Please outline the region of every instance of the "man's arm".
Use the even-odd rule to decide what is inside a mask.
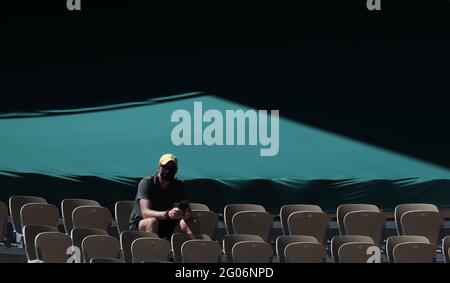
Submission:
[[[158,219],[162,220],[167,219],[166,215],[166,211],[162,211],[152,210],[151,207],[151,201],[147,199],[140,199],[140,208],[143,219],[152,217]],[[177,208],[174,208],[168,211],[168,215],[170,219],[178,219],[182,217],[182,215],[181,211]]]

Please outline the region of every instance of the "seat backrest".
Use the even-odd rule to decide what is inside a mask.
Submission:
[[[407,235],[404,235],[400,236],[389,236],[386,242],[386,254],[388,258],[389,262],[393,263],[394,262],[393,251],[394,249],[398,244],[412,242],[426,243],[430,243],[428,239],[429,238],[427,238],[423,236]]]
[[[286,246],[292,243],[318,243],[318,242],[316,238],[312,236],[294,235],[282,235],[284,236],[279,236],[276,240],[276,252],[278,256],[281,263],[285,262],[284,253]]]
[[[316,205],[304,204],[291,204],[287,205],[283,205],[280,209],[280,221],[283,228],[283,232],[285,236],[289,234],[288,223],[288,218],[292,213],[297,212],[306,211],[319,212],[323,212],[323,211],[320,207]]]
[[[57,227],[58,225],[59,211],[57,207],[51,204],[41,203],[30,203],[23,205],[20,212],[22,225],[41,225]]]
[[[30,203],[47,203],[47,202],[44,198],[32,196],[22,196],[16,195],[18,196],[11,196],[9,200],[9,204],[10,214],[12,218],[13,224],[14,229],[17,233],[22,234],[22,228],[23,226],[21,220],[20,212],[23,205]]]
[[[432,211],[439,212],[438,208],[433,204],[419,203],[411,203],[409,204],[401,204],[396,206],[394,213],[394,217],[397,228],[398,234],[400,235],[404,234],[402,233],[401,222],[401,216],[406,212],[416,210]]]
[[[431,211],[409,211],[404,213],[401,217],[401,229],[403,235],[417,235],[424,236],[428,238],[431,244],[436,245],[437,243],[443,221],[443,219],[439,212]]]
[[[181,246],[182,248],[183,243],[189,240],[199,239],[200,240],[211,240],[211,239],[208,235],[204,234],[193,234],[177,233],[173,233],[171,237],[171,248],[173,255],[175,264],[176,263],[181,263],[182,261]]]
[[[145,260],[140,263],[172,263],[172,262],[165,260]]]
[[[0,242],[2,242],[4,238],[6,230],[6,224],[8,213],[8,209],[5,203],[4,203],[0,201]]]
[[[316,243],[312,242],[295,242],[287,245],[284,250],[283,254],[284,262],[289,263],[321,263],[325,262],[326,257],[326,253],[325,249],[323,245],[317,242]]]
[[[289,234],[294,235],[306,235],[313,236],[322,244],[324,243],[326,234],[330,220],[328,215],[323,212],[293,212],[288,218]]]
[[[345,233],[345,229],[346,228],[342,229],[344,225],[344,217],[349,213],[355,211],[367,211],[380,212],[379,208],[375,205],[371,204],[342,204],[344,205],[339,205],[336,211],[336,217],[337,223],[339,227],[341,230],[341,234],[346,234],[348,233]]]
[[[379,255],[381,256],[381,252],[379,248],[376,244],[372,243],[345,243],[340,246],[338,250],[338,257],[339,263],[367,263],[372,257],[372,253],[368,253],[370,247],[379,251]]]
[[[100,206],[99,202],[95,201],[96,200],[84,199],[64,199],[61,203],[61,207],[62,215],[66,232],[66,233],[70,234],[73,227],[72,218],[72,214],[75,208],[79,207],[80,206]]]
[[[442,239],[442,252],[444,255],[445,261],[446,263],[450,263],[450,236],[447,236]]]
[[[117,222],[117,226],[119,234],[125,231],[129,231],[130,229],[129,219],[133,209],[134,203],[134,201],[117,201],[115,205],[115,215]]]
[[[331,254],[335,262],[339,262],[339,258],[338,251],[340,247],[344,244],[349,243],[364,243],[375,244],[375,243],[371,237],[362,235],[343,235],[339,236],[334,236],[331,241]]]
[[[170,244],[167,240],[159,238],[141,238],[134,240],[131,246],[133,262],[135,263],[139,263],[145,260],[168,260],[170,255]]]
[[[219,218],[217,214],[211,211],[207,210],[193,210],[192,212],[192,216],[196,219],[197,219],[199,226],[199,233],[208,235],[212,240],[215,237],[217,226],[219,222]]]
[[[95,235],[108,235],[108,234],[105,230],[93,228],[76,228],[72,229],[71,234],[72,242],[73,246],[79,247],[81,250],[82,245],[82,241],[88,236]]]
[[[119,258],[120,250],[120,243],[118,239],[112,236],[104,235],[92,235],[84,238],[82,242],[82,250],[85,262],[89,262],[93,258],[99,257],[112,258]]]
[[[141,238],[158,238],[157,234],[153,232],[135,231],[125,231],[120,234],[120,240],[121,248],[123,252],[125,262],[127,263],[131,263],[132,261],[132,257],[131,246],[134,240]]]
[[[273,223],[273,215],[267,212],[257,211],[242,211],[235,214],[232,219],[233,232],[239,234],[253,234],[258,235],[262,237],[264,241],[268,241],[272,227]]]
[[[427,243],[411,242],[409,243],[402,243],[395,246],[393,250],[393,257],[395,263],[434,263],[436,256],[436,249],[434,245]]]
[[[223,250],[225,254],[227,263],[233,263],[232,249],[235,244],[239,242],[246,241],[251,241],[256,242],[254,241],[264,242],[263,238],[262,237],[257,235],[243,234],[234,234],[230,235],[226,235],[224,238],[223,243]]]
[[[37,235],[43,232],[58,232],[57,228],[53,226],[35,225],[25,225],[23,229],[23,233],[24,239],[25,249],[28,261],[29,260],[33,260],[37,259],[35,245],[35,240]]]
[[[43,232],[36,235],[35,243],[37,258],[41,260],[45,263],[67,263],[70,255],[68,251],[72,244],[70,237],[66,234],[58,232]]]
[[[224,211],[224,222],[226,226],[228,234],[233,234],[232,219],[235,214],[242,211],[261,211],[265,212],[266,210],[263,206],[255,204],[229,204],[225,206]]]
[[[101,229],[107,231],[111,222],[112,218],[111,212],[107,208],[98,206],[80,206],[75,208],[72,214],[73,228],[92,228]]]
[[[210,211],[210,209],[206,204],[200,203],[189,203],[189,206],[192,211],[197,210],[206,211]]]
[[[380,244],[382,237],[386,220],[384,214],[380,212],[374,211],[353,211],[346,214],[343,220],[343,223],[345,234],[352,235],[363,235],[370,236],[378,246]]]
[[[244,242],[239,242],[234,245],[232,249],[232,255],[234,263],[271,263],[273,255],[273,251],[272,247],[269,243],[265,242],[253,241],[242,241]]]
[[[221,254],[221,248],[219,244],[215,241],[201,240],[191,240],[184,242],[181,248],[182,260],[183,263],[215,263],[219,262]]]
[[[94,258],[90,260],[90,263],[125,263],[122,260],[114,258],[102,258],[98,257],[100,258]]]

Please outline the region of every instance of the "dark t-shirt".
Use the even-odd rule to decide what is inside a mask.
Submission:
[[[160,186],[159,179],[154,175],[148,176],[142,179],[139,183],[134,205],[130,218],[130,224],[137,222],[143,219],[140,208],[140,199],[146,199],[151,201],[151,210],[164,211],[169,210],[174,207],[174,203],[185,199],[185,190],[182,181],[175,179],[174,181],[170,182],[168,187],[164,189]]]

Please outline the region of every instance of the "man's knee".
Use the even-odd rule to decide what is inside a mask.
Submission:
[[[139,230],[142,231],[149,232],[153,232],[157,233],[158,225],[158,221],[156,218],[150,217],[151,218],[147,218],[140,221],[139,226]]]

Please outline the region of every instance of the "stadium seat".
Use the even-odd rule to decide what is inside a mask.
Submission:
[[[446,263],[450,263],[450,236],[447,236],[442,239],[442,252],[444,256],[445,260]]]
[[[173,255],[175,264],[176,263],[181,263],[182,261],[181,246],[187,241],[196,239],[203,240],[209,240],[210,242],[211,238],[208,235],[204,234],[190,234],[178,233],[174,233],[171,237],[171,248]]]
[[[418,235],[427,237],[432,245],[436,245],[439,237],[441,227],[443,223],[443,219],[439,212],[431,211],[418,210],[414,211],[410,211],[403,213],[400,220],[401,226],[402,235]]]
[[[132,262],[132,257],[131,246],[134,240],[141,238],[159,238],[157,234],[152,232],[134,231],[125,231],[120,234],[120,241],[121,247],[123,254],[124,260],[127,264]]]
[[[331,254],[333,258],[334,262],[339,263],[340,261],[338,252],[340,247],[345,244],[350,243],[365,243],[373,245],[375,245],[375,243],[372,238],[368,236],[358,235],[342,235],[340,236],[334,236],[331,241]]]
[[[200,203],[189,203],[189,208],[190,206],[191,211],[199,210],[204,211],[210,211],[210,209],[206,204]]]
[[[30,203],[47,203],[47,202],[44,198],[32,196],[20,196],[16,195],[18,196],[11,196],[9,200],[9,204],[10,214],[12,218],[13,226],[15,232],[19,234],[22,234],[22,228],[23,226],[21,220],[20,212],[23,205]]]
[[[258,235],[262,237],[264,241],[268,241],[272,227],[273,223],[273,215],[267,212],[257,211],[242,211],[235,214],[232,218],[233,233],[240,234],[251,234]]]
[[[28,225],[40,225],[56,227],[58,226],[59,212],[57,207],[51,204],[39,203],[29,203],[22,206],[20,213],[21,217],[21,222],[23,226]]]
[[[117,227],[119,235],[123,232],[125,231],[129,231],[130,229],[129,219],[134,205],[134,201],[117,201],[115,205],[115,215],[117,222]]]
[[[225,206],[224,211],[224,222],[226,226],[227,232],[229,234],[233,234],[232,219],[235,214],[242,211],[257,211],[266,212],[266,210],[263,206],[255,204],[229,204]]]
[[[5,238],[7,219],[8,213],[8,209],[5,203],[4,203],[0,201],[0,243],[3,242],[4,236]]]
[[[111,212],[107,208],[98,206],[81,206],[74,209],[72,216],[73,228],[92,228],[101,229],[107,231],[110,225],[112,218]]]
[[[393,252],[394,263],[434,263],[436,256],[436,250],[435,245],[428,243],[408,242],[410,243],[403,243],[399,244],[394,247]]]
[[[244,241],[236,243],[233,247],[232,250],[233,263],[271,263],[273,255],[273,251],[272,247],[269,243],[265,242],[255,241]]]
[[[89,263],[92,258],[102,257],[107,258],[119,258],[120,252],[120,243],[118,239],[112,236],[104,235],[92,235],[84,238],[82,242],[82,249],[84,261]]]
[[[313,236],[320,242],[318,243],[324,244],[326,234],[330,220],[327,214],[323,212],[303,212],[297,212],[291,213],[288,219],[289,235],[306,235]]]
[[[219,244],[215,241],[201,240],[189,240],[184,242],[181,248],[182,260],[183,263],[215,263],[219,262],[221,257],[222,251]]]
[[[341,245],[338,249],[338,257],[339,263],[368,263],[369,260],[374,263],[377,262],[377,263],[381,262],[381,251],[379,247],[374,243],[354,242],[349,243],[345,243]],[[372,259],[372,253],[368,253],[370,248],[377,249],[379,258],[377,259]]]
[[[411,243],[409,242],[416,243],[427,243],[429,244],[430,242],[427,237],[422,236],[405,235],[401,236],[391,236],[387,239],[386,244],[386,254],[390,263],[394,263],[394,259],[393,252],[394,248],[399,244],[404,243]]]
[[[88,236],[95,235],[102,235],[107,236],[108,234],[105,230],[92,228],[73,228],[71,232],[71,237],[73,246],[79,247],[81,250],[82,245],[82,241]]]
[[[61,208],[64,225],[66,232],[66,233],[70,234],[73,227],[72,216],[72,214],[75,209],[76,208],[80,206],[100,206],[100,205],[97,201],[93,200],[85,199],[64,199],[61,203]]]
[[[92,258],[90,262],[91,263],[125,263],[122,260],[114,258],[106,258],[99,257],[95,258]]]
[[[215,236],[217,227],[219,222],[219,218],[217,214],[211,211],[207,210],[193,210],[192,212],[192,216],[197,219],[199,226],[199,233],[208,235],[212,240]]]
[[[432,204],[418,203],[415,203],[411,204],[402,204],[395,206],[394,217],[397,229],[398,235],[403,235],[401,224],[401,216],[405,213],[409,211],[421,210],[426,211],[432,211],[439,212],[438,208],[434,205]]]
[[[308,212],[312,211],[313,212],[323,212],[323,211],[320,207],[316,205],[300,204],[291,204],[287,205],[283,205],[280,210],[280,219],[283,230],[284,235],[289,235],[288,220],[288,218],[292,213],[297,212],[307,211]]]
[[[326,258],[326,252],[325,247],[321,244],[317,242],[316,243],[312,242],[294,242],[296,243],[291,243],[286,246],[283,253],[284,262],[289,263],[321,263],[325,262]]]
[[[170,242],[164,239],[158,238],[154,238],[151,237],[147,238],[141,238],[134,240],[131,246],[133,262],[135,263],[139,263],[145,260],[162,260],[164,261],[169,259],[170,253]]]
[[[276,240],[276,252],[279,258],[280,263],[284,263],[285,262],[284,253],[285,249],[288,244],[295,243],[304,243],[302,242],[311,243],[318,243],[317,239],[316,238],[312,236],[292,235],[286,235],[282,236],[279,236]]]
[[[370,236],[374,241],[378,246],[382,240],[383,233],[386,220],[384,215],[380,212],[374,211],[353,211],[346,214],[343,220],[344,233],[348,235],[363,235]]]
[[[36,250],[37,258],[45,263],[67,263],[69,258],[68,249],[72,246],[72,242],[69,236],[66,234],[58,232],[42,232],[37,235],[35,241]]]
[[[246,241],[253,241],[264,242],[263,238],[262,237],[257,235],[241,234],[234,234],[230,235],[226,235],[224,238],[223,243],[223,250],[225,254],[227,263],[233,263],[232,249],[235,244],[239,242]]]
[[[365,211],[380,212],[379,208],[375,205],[371,204],[342,204],[344,205],[339,205],[336,211],[336,218],[339,230],[341,235],[350,234],[345,232],[344,219],[347,214],[351,212],[358,211]]]
[[[162,260],[145,260],[140,263],[171,263],[173,262]]]
[[[25,248],[26,255],[28,261],[32,261],[37,259],[36,251],[35,246],[35,240],[37,235],[43,232],[58,232],[57,228],[53,226],[35,225],[25,225],[23,229],[23,233]]]

